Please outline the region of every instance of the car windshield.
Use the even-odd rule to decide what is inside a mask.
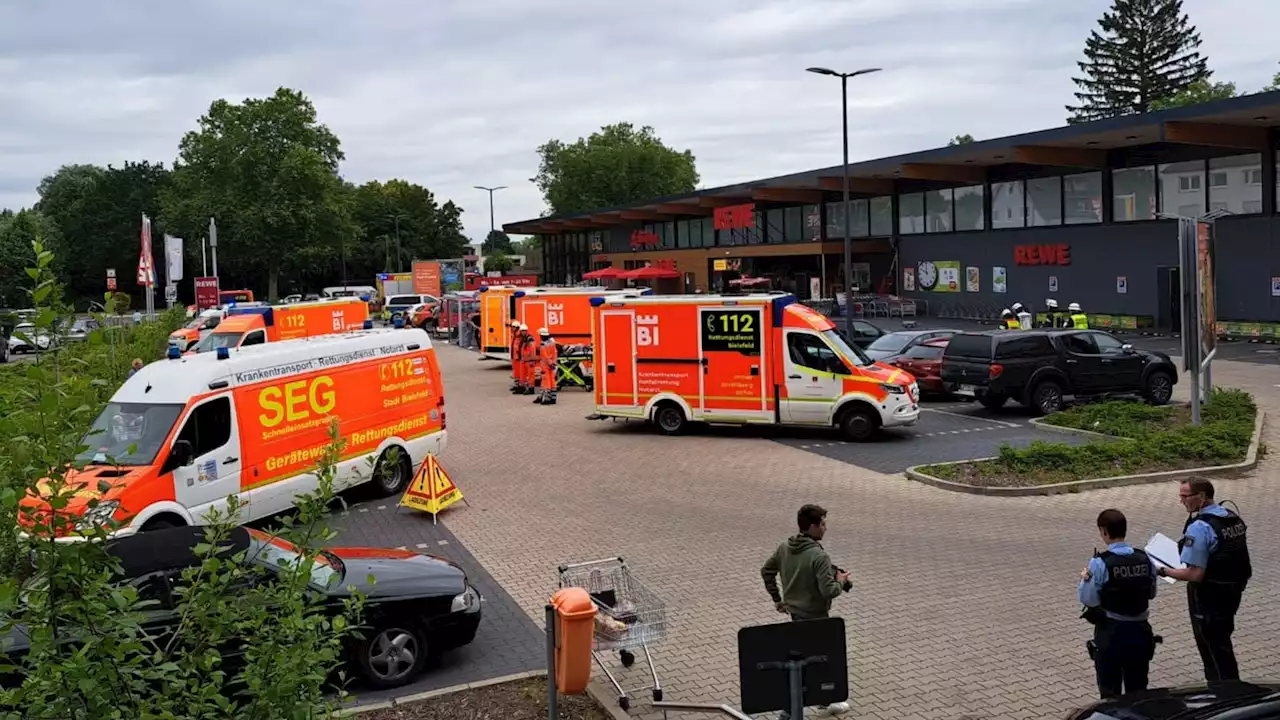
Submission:
[[[867,350],[871,351],[891,353],[901,352],[916,335],[909,333],[889,333],[879,337],[868,346]]]
[[[99,415],[82,441],[86,449],[76,457],[81,464],[117,464],[127,466],[145,466],[153,463],[184,407],[180,404],[152,404],[111,402]]]
[[[906,357],[912,359],[933,360],[941,358],[943,353],[943,347],[932,345],[917,345],[906,353]]]
[[[302,559],[302,555],[288,542],[259,531],[250,529],[249,533],[255,541],[255,549],[246,555],[251,561],[274,571],[283,566],[296,566]],[[310,571],[311,579],[309,584],[323,591],[341,583],[343,575],[341,561],[329,553],[323,552],[314,558]]]
[[[214,351],[219,348],[234,348],[238,346],[242,336],[240,333],[218,333],[214,332],[204,337],[194,348],[195,352],[200,353]]]
[[[870,366],[873,362],[861,350],[847,343],[843,337],[834,330],[826,330],[822,334],[835,349],[856,366],[861,367]]]

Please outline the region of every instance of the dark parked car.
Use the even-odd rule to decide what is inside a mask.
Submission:
[[[941,377],[941,367],[944,350],[951,340],[948,338],[932,339],[914,345],[906,352],[892,359],[889,363],[913,375],[916,379],[921,393],[938,394],[946,393]]]
[[[1168,404],[1177,380],[1177,369],[1167,354],[1135,349],[1101,330],[1059,330],[991,331],[953,335],[944,352],[941,373],[942,381],[949,392],[975,398],[988,408],[997,409],[1011,398],[1041,415],[1061,410],[1067,397],[1090,397],[1117,394],[1138,394],[1154,405]]]
[[[394,548],[327,548],[312,569],[311,591],[325,598],[327,607],[338,613],[352,586],[367,598],[361,635],[348,643],[348,661],[370,685],[380,688],[396,687],[412,681],[430,657],[473,641],[481,616],[481,597],[460,567],[444,559]],[[183,570],[200,564],[193,548],[204,539],[203,527],[183,527],[153,531],[111,540],[109,552],[119,559],[122,568],[121,583],[137,587],[140,598],[157,601],[158,606],[147,610],[148,630],[159,637],[172,630],[179,618],[174,608],[174,586],[182,582]],[[222,557],[229,558],[243,551],[245,561],[271,572],[300,558],[292,544],[260,531],[241,527],[234,530]],[[29,646],[24,626],[15,626],[0,641],[10,660],[16,660]],[[237,643],[223,653],[231,662],[242,651]]]
[[[873,360],[882,362],[891,363],[898,357],[907,353],[913,348],[930,340],[949,338],[960,331],[947,329],[936,330],[907,330],[890,332],[880,336],[873,341],[864,349],[867,356]]]
[[[880,337],[886,334],[886,331],[871,323],[861,320],[852,320],[852,337],[847,336],[843,319],[839,319],[835,321],[839,332],[846,340],[850,344],[860,349],[864,349]]]
[[[1239,682],[1171,689],[1155,689],[1122,696],[1116,699],[1102,701],[1076,711],[1068,716],[1068,720],[1272,720],[1280,717],[1280,685],[1270,684],[1263,685]]]

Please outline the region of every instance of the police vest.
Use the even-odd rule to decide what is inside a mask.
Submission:
[[[1074,314],[1070,316],[1070,318],[1072,325],[1075,329],[1089,329],[1088,316],[1082,313],[1080,314]]]
[[[1107,579],[1100,591],[1101,607],[1105,610],[1118,615],[1137,616],[1147,611],[1153,584],[1152,567],[1147,555],[1144,551],[1135,549],[1131,554],[1120,554],[1109,551],[1099,554],[1107,569]]]
[[[1180,551],[1185,546],[1186,540],[1185,531],[1196,520],[1201,520],[1210,526],[1217,538],[1217,543],[1210,553],[1202,582],[1215,584],[1244,586],[1251,577],[1251,563],[1247,547],[1247,526],[1237,514],[1229,513],[1226,517],[1204,513],[1189,517],[1184,526],[1184,536],[1179,542]]]

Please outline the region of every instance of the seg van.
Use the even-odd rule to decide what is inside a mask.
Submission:
[[[330,444],[330,424],[336,419],[345,446],[336,470],[336,490],[368,482],[379,495],[401,494],[426,456],[442,452],[446,438],[445,399],[439,370],[429,336],[422,330],[372,330],[288,341],[242,350],[225,349],[153,362],[128,379],[114,395],[85,438],[84,468],[68,479],[84,486],[66,512],[82,516],[81,525],[102,524],[111,517],[127,524],[119,534],[200,523],[211,509],[225,508],[227,496],[238,495],[243,504],[241,523],[292,508],[296,495],[316,489],[315,466]],[[31,512],[47,511],[47,502],[31,494],[21,502]],[[86,505],[92,497],[102,501],[90,512]]]

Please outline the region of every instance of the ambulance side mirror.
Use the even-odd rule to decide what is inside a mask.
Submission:
[[[194,462],[195,456],[194,449],[192,445],[189,441],[180,439],[175,442],[171,450],[170,457],[170,465],[177,467],[181,467],[190,465]]]

